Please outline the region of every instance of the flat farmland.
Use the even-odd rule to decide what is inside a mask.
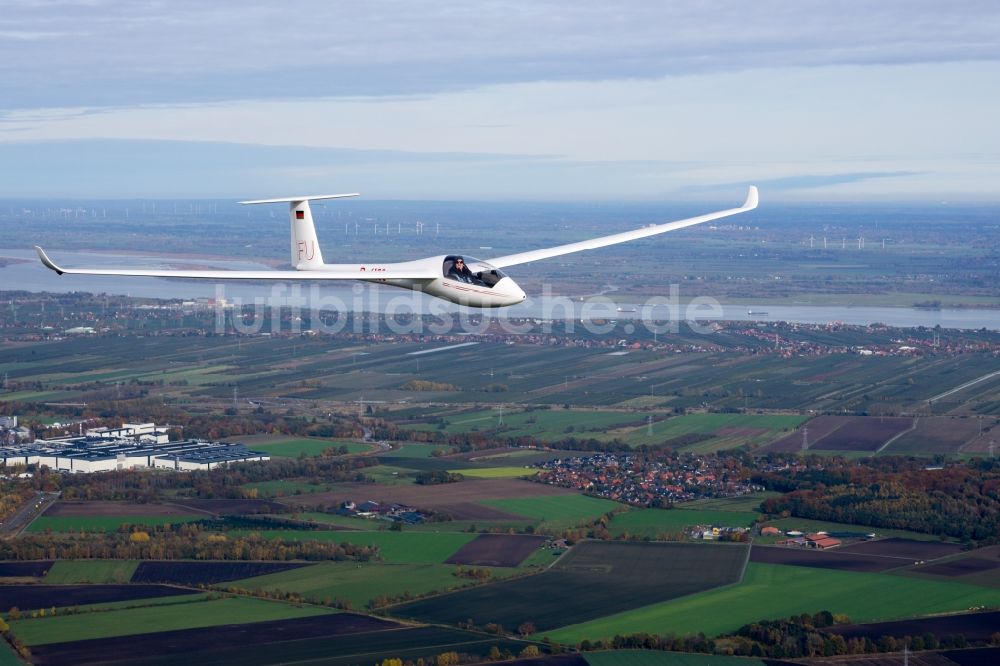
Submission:
[[[511,567],[517,567],[529,556],[537,550],[547,539],[542,536],[522,535],[483,534],[466,544],[445,561],[448,564],[482,566]]]
[[[889,440],[912,427],[914,422],[913,418],[891,417],[855,417],[829,434],[819,439],[813,439],[809,450],[859,451],[874,452]]]
[[[378,531],[365,532],[357,531],[260,530],[253,531],[265,538],[295,541],[317,541],[339,543],[351,543],[361,546],[377,546],[382,559],[388,563],[411,564],[434,564],[443,562],[477,535],[469,533],[445,533]],[[242,530],[233,533],[242,534]]]
[[[392,615],[423,621],[452,624],[471,618],[479,626],[492,622],[512,628],[530,620],[542,633],[568,623],[579,622],[734,582],[738,579],[746,554],[746,547],[679,543],[600,542],[586,541],[573,547],[549,569],[539,574],[412,602],[393,607]]]
[[[50,585],[28,584],[26,585],[6,585],[2,587],[4,595],[3,602],[7,609],[12,606],[25,610],[92,604],[99,604],[196,594],[194,590],[187,590],[161,585]]]
[[[660,509],[652,508],[632,510],[615,515],[608,526],[609,531],[616,537],[628,532],[629,535],[655,538],[661,535],[678,534],[686,528],[699,525],[716,526],[749,527],[760,514],[743,511],[722,511],[687,509]]]
[[[350,613],[331,613],[295,619],[268,621],[238,625],[229,625],[144,634],[140,638],[129,636],[63,642],[36,646],[32,653],[33,662],[39,666],[69,664],[85,664],[93,662],[130,664],[154,654],[158,657],[174,658],[181,657],[203,663],[201,656],[208,649],[219,650],[228,647],[249,647],[274,643],[285,643],[317,637],[372,632],[401,627],[394,622]],[[136,643],[144,645],[143,654],[136,654]]]
[[[262,499],[206,499],[177,497],[172,500],[173,504],[198,512],[202,512],[219,516],[274,513],[284,511],[284,506],[273,501]]]
[[[759,445],[772,441],[801,424],[807,417],[796,415],[771,415],[716,413],[694,413],[662,420],[655,417],[651,436],[645,424],[623,431],[610,431],[609,436],[619,436],[631,446],[647,445],[656,446],[668,440],[690,434],[712,435],[711,439],[680,447],[680,450],[705,453],[732,448],[748,444]]]
[[[765,666],[765,662],[754,658],[726,656],[715,654],[705,654],[643,650],[615,650],[611,651],[589,652],[584,655],[589,666]]]
[[[544,497],[495,500],[485,500],[480,503],[493,508],[519,516],[540,521],[542,529],[556,530],[575,526],[582,522],[598,518],[608,512],[625,508],[626,506],[615,501],[575,494]]]
[[[795,547],[775,546],[754,546],[751,550],[750,561],[758,563],[777,564],[849,571],[878,572],[901,567],[906,564],[894,558],[871,555],[854,554],[835,549],[818,551],[818,550]]]
[[[391,503],[398,503],[420,508],[450,513],[452,507],[478,503],[483,500],[518,498],[537,498],[561,496],[577,496],[576,491],[517,479],[471,479],[456,483],[431,485],[405,484],[389,486],[360,483],[338,483],[331,492],[300,495],[294,498],[294,502],[307,506],[332,506],[348,500],[358,502],[369,500]],[[482,516],[486,520],[497,515],[495,508],[493,514]],[[462,517],[477,519],[475,515]],[[516,517],[508,513],[507,518]]]
[[[50,560],[41,560],[37,561],[0,561],[0,578],[40,577],[45,575],[51,568],[54,562]]]
[[[262,497],[273,498],[329,491],[330,486],[316,481],[309,481],[290,479],[281,479],[243,484],[242,488],[255,491]]]
[[[607,438],[601,435],[609,429],[631,424],[638,425],[644,422],[645,415],[633,412],[569,409],[543,409],[504,413],[502,432],[505,437],[531,436],[543,441],[553,441],[565,439],[570,436]],[[455,433],[498,429],[500,412],[496,410],[481,410],[462,413],[444,418],[445,427],[443,433]],[[430,423],[409,425],[401,421],[402,426],[417,430],[439,430],[438,426]]]
[[[459,473],[466,477],[481,478],[508,478],[531,477],[538,473],[538,470],[524,467],[491,467],[479,469],[469,468],[448,471]]]
[[[846,424],[852,419],[859,417],[841,416],[830,416],[824,415],[813,418],[804,424],[808,429],[808,443],[811,444],[829,435]],[[761,448],[760,452],[770,451],[775,452],[793,452],[802,450],[803,436],[800,429]]]
[[[966,449],[975,450],[981,427],[986,434],[982,439],[988,440],[990,436],[988,432],[1000,425],[1000,421],[994,417],[986,417],[981,420],[974,417],[918,417],[916,428],[910,432],[905,433],[887,447],[882,453],[890,454],[931,455],[936,454],[955,455],[962,452]]]
[[[211,600],[202,600],[186,603],[111,610],[106,612],[15,620],[10,623],[14,634],[30,646],[147,633],[151,627],[164,631],[229,624],[239,624],[327,614],[332,611],[316,607],[299,607],[280,602],[240,597]]]
[[[782,495],[779,492],[764,491],[751,494],[734,497],[712,498],[682,503],[675,505],[674,509],[687,510],[731,511],[748,512],[756,512],[764,500]]]
[[[929,632],[938,637],[953,635],[963,635],[970,641],[989,641],[1000,625],[1000,612],[996,611],[965,613],[933,617],[865,624],[840,625],[825,629],[830,633],[838,634],[847,638],[868,637],[875,641],[883,635],[900,636],[918,636]]]
[[[143,517],[187,517],[193,515],[192,510],[186,507],[166,503],[156,504],[144,504],[120,501],[102,501],[60,500],[51,505],[44,513],[44,517],[95,517],[99,516],[128,517],[136,516]]]
[[[373,562],[359,564],[352,562],[325,562],[283,572],[235,581],[231,585],[243,589],[276,592],[292,592],[317,601],[342,599],[349,602],[356,608],[361,608],[377,597],[397,597],[404,593],[420,596],[467,586],[471,581],[455,576],[455,566],[441,564],[388,564]],[[503,576],[504,570],[497,570],[494,575]]]
[[[38,666],[52,666],[92,664],[135,664],[143,666],[187,666],[193,662],[201,666],[228,666],[233,663],[248,666],[269,666],[273,664],[322,664],[326,666],[352,666],[382,663],[385,659],[397,658],[412,662],[423,659],[427,662],[440,653],[456,651],[484,659],[492,646],[515,653],[523,649],[527,643],[501,637],[437,627],[403,627],[285,640],[281,640],[280,628],[271,641],[243,645],[237,641],[245,625],[229,625],[236,633],[236,639],[203,645],[194,657],[191,653],[169,654],[174,637],[188,643],[187,632],[167,632],[138,635],[132,645],[132,656],[110,661],[104,659],[100,640],[58,644],[51,646],[57,653]],[[168,647],[165,655],[152,650],[161,639]],[[139,658],[134,653],[136,643],[147,649]],[[39,646],[41,654],[48,655],[49,646]]]
[[[914,573],[952,578],[963,577],[995,570],[1000,568],[1000,560],[977,557],[966,557],[927,565],[911,570]]]
[[[961,544],[936,541],[919,540],[895,537],[887,538],[848,544],[838,549],[842,552],[854,553],[899,559],[907,562],[933,560],[962,552]]]
[[[43,515],[33,521],[26,531],[31,533],[52,532],[110,532],[118,530],[122,525],[133,525],[156,526],[185,523],[202,520],[207,516],[201,515],[191,515],[147,516],[133,514],[120,516],[103,515],[87,516],[55,516]]]
[[[661,603],[544,633],[556,642],[569,643],[635,632],[694,634],[701,632],[711,636],[736,630],[741,626],[764,618],[776,618],[824,610],[846,614],[856,621],[865,622],[958,611],[981,606],[989,607],[1000,603],[1000,590],[955,583],[923,580],[887,574],[842,571],[751,562],[741,583]]]
[[[287,562],[205,561],[194,562],[180,561],[142,561],[135,567],[130,581],[136,583],[169,583],[194,586],[206,584],[212,584],[295,569],[306,565],[302,563]]]
[[[46,584],[112,583],[131,583],[135,571],[139,563],[134,560],[60,560],[55,562],[45,579]],[[142,582],[163,582],[161,581],[138,581]]]
[[[262,452],[274,457],[283,457],[296,458],[301,455],[312,456],[319,456],[333,448],[335,454],[342,447],[347,449],[347,454],[356,454],[369,452],[374,449],[373,445],[345,439],[327,438],[287,438],[268,436],[254,436],[232,439],[246,445],[253,450]]]
[[[431,458],[435,452],[447,452],[450,447],[442,445],[405,442],[398,445],[400,447],[387,452],[379,452],[379,458]]]
[[[204,499],[176,497],[167,502],[161,503],[138,503],[119,501],[101,501],[61,500],[52,505],[42,517],[61,518],[76,517],[80,518],[101,517],[110,517],[132,521],[136,517],[160,517],[185,519],[193,517],[202,518],[219,515],[232,515],[266,513],[270,511],[281,510],[282,506],[267,500],[239,499]]]

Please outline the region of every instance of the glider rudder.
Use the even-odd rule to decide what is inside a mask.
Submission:
[[[290,253],[291,265],[297,270],[314,270],[324,265],[323,257],[316,232],[309,201],[316,200],[334,199],[358,196],[358,193],[320,195],[244,201],[240,204],[256,204],[289,202],[290,230]]]

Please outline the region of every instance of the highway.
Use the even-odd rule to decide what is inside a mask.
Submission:
[[[37,492],[34,496],[24,503],[0,525],[0,538],[11,538],[15,537],[59,498],[60,492]]]

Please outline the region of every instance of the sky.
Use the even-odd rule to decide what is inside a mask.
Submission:
[[[759,185],[763,201],[1000,201],[1000,2],[906,0],[774,1],[425,1],[253,0],[1,0],[0,22],[0,198],[258,198],[356,190],[373,199],[550,200],[742,200],[747,184]]]

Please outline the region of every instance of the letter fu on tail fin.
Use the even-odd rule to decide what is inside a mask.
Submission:
[[[291,266],[297,270],[314,270],[322,267],[324,263],[321,249],[319,245],[309,202],[315,200],[335,199],[359,196],[358,192],[342,194],[317,195],[257,200],[241,201],[240,204],[260,204],[288,202],[290,219]]]

